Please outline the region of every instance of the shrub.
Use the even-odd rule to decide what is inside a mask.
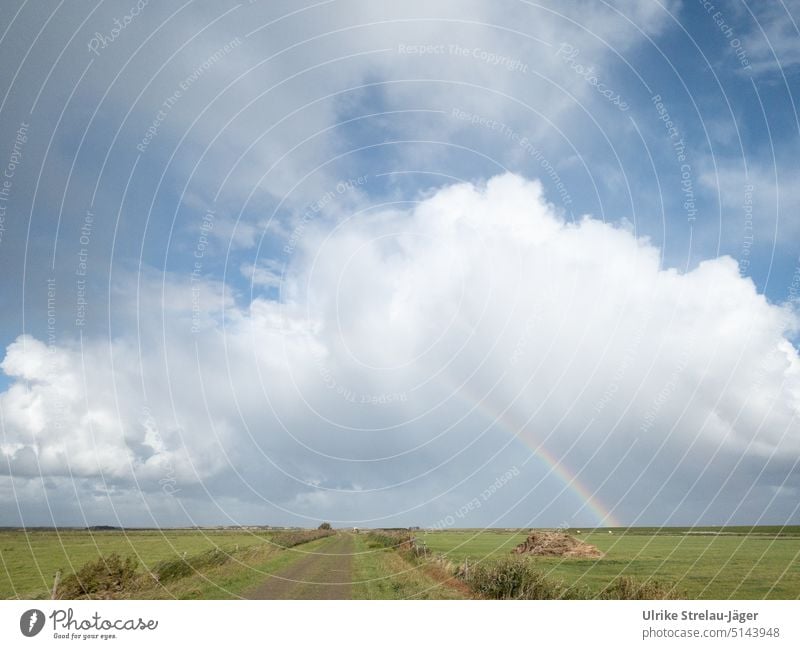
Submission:
[[[541,572],[528,560],[522,557],[505,557],[495,561],[480,563],[465,570],[461,567],[456,575],[460,577],[478,594],[489,599],[581,599],[589,597],[589,593],[548,577]]]
[[[287,548],[293,547],[297,545],[335,534],[334,530],[328,529],[318,529],[316,530],[302,530],[282,532],[276,534],[271,537],[271,542],[280,547]]]
[[[101,557],[94,561],[87,562],[75,573],[67,576],[58,587],[57,596],[62,599],[75,599],[81,597],[95,595],[111,595],[136,586],[136,574],[137,562],[133,557],[123,558],[116,553],[112,553],[106,557]]]
[[[620,577],[598,593],[591,591],[584,587],[571,586],[545,575],[529,560],[523,557],[507,557],[492,562],[480,563],[470,567],[465,571],[463,566],[459,567],[456,574],[478,594],[489,599],[596,599],[639,600],[682,599],[686,596],[678,591],[674,585],[654,580],[647,580],[640,582],[630,577]]]
[[[230,560],[230,554],[216,548],[188,558],[182,558],[168,559],[155,565],[152,572],[156,575],[159,582],[170,581],[184,577],[211,567],[222,565]]]
[[[319,527],[318,529],[321,530],[330,530],[332,529],[330,523],[326,522],[323,522]]]
[[[623,576],[618,578],[611,584],[601,591],[600,598],[604,599],[637,600],[680,599],[686,598],[683,593],[678,592],[675,585],[648,579],[642,582],[637,581],[630,577]]]
[[[390,548],[399,549],[405,546],[411,545],[411,537],[408,533],[400,532],[393,532],[383,531],[381,532],[370,532],[367,538],[367,545],[371,548]]]

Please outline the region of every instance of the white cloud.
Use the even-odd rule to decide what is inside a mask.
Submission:
[[[426,376],[446,368],[458,383],[473,374],[485,386],[499,376],[522,414],[537,410],[538,431],[550,431],[563,417],[575,418],[572,429],[596,416],[591,407],[600,399],[634,340],[642,339],[620,382],[613,409],[609,404],[600,419],[605,431],[626,410],[618,428],[633,432],[684,354],[689,356],[662,427],[682,413],[692,425],[682,425],[684,439],[722,439],[741,448],[796,450],[798,441],[796,434],[783,441],[781,436],[797,412],[797,354],[784,335],[796,325],[790,308],[767,304],[749,279],[740,278],[735,261],[726,257],[705,262],[687,274],[659,267],[659,251],[626,231],[588,218],[575,225],[563,223],[542,200],[540,185],[509,175],[493,178],[484,190],[465,184],[443,190],[417,207],[412,216],[387,214],[370,221],[350,224],[341,235],[311,245],[314,261],[295,279],[296,301],[303,302],[326,323],[336,322],[332,343],[346,348],[366,366],[404,367],[410,362]],[[553,399],[541,399],[552,388]],[[763,373],[764,383],[754,383]]]
[[[543,443],[557,456],[582,463],[585,480],[599,486],[616,462],[632,453],[638,467],[654,463],[636,497],[655,493],[670,470],[681,471],[687,484],[700,475],[718,485],[727,477],[704,465],[719,451],[749,461],[790,460],[799,453],[800,361],[787,336],[798,325],[791,307],[769,304],[729,258],[708,260],[687,274],[659,267],[659,251],[629,231],[589,218],[566,224],[543,199],[541,185],[507,173],[479,186],[458,183],[423,199],[411,212],[389,211],[343,220],[331,231],[319,222],[301,238],[288,266],[283,303],[258,298],[244,307],[222,298],[219,288],[209,287],[200,334],[189,336],[191,286],[167,277],[165,302],[156,281],[144,283],[140,341],[127,337],[50,348],[26,335],[9,346],[1,368],[14,382],[0,397],[3,422],[2,451],[14,476],[104,476],[124,488],[156,489],[165,475],[175,475],[184,486],[221,480],[240,485],[237,498],[279,502],[290,508],[351,507],[368,498],[375,516],[435,497],[473,470],[461,455],[476,438],[479,423],[464,416],[478,403],[531,445]],[[612,475],[608,481],[622,492],[634,476]],[[411,480],[384,497],[373,491]]]
[[[719,203],[722,219],[721,233],[717,222],[706,233],[710,243],[721,239],[746,261],[743,266],[756,263],[756,255],[767,263],[777,250],[793,250],[793,243],[796,239],[800,222],[795,216],[800,212],[800,189],[794,179],[799,171],[794,161],[777,162],[773,160],[771,166],[756,159],[748,159],[746,172],[741,160],[719,157],[713,167],[711,160],[707,159],[700,164],[699,185],[707,190]],[[753,246],[753,255],[748,259],[740,253],[748,245]]]
[[[800,17],[800,3],[795,0],[781,0],[781,2],[769,3],[755,3],[746,10],[739,9],[739,15],[745,16],[749,25],[749,30],[744,36],[743,45],[747,53],[751,57],[753,70],[758,73],[768,72],[785,74],[795,74],[794,68],[800,63],[800,55],[797,48],[798,24]]]
[[[282,266],[274,260],[263,260],[259,264],[243,263],[240,268],[241,273],[252,285],[267,288],[275,288],[280,287]]]
[[[595,91],[556,55],[559,43],[566,40],[581,51],[580,62],[608,71],[639,44],[668,27],[679,2],[592,2],[532,4],[413,0],[400,3],[383,0],[375,2],[315,3],[283,13],[280,7],[268,2],[226,6],[189,6],[167,22],[174,9],[151,5],[114,45],[102,50],[84,84],[93,99],[107,92],[105,112],[126,117],[120,144],[133,152],[156,120],[157,129],[142,155],[143,163],[158,165],[175,152],[172,164],[181,184],[192,174],[186,202],[206,208],[224,180],[221,204],[237,208],[254,189],[255,198],[298,200],[289,195],[299,181],[302,196],[323,194],[342,177],[335,156],[353,146],[350,134],[339,122],[383,108],[370,93],[385,94],[391,111],[422,108],[449,110],[454,104],[508,121],[522,116],[530,126],[532,138],[559,137],[542,119],[531,125],[531,114],[514,101],[529,103],[556,122],[575,105],[562,88],[588,104],[597,99]],[[531,67],[531,73],[512,72],[473,56],[472,51],[520,60]],[[102,5],[85,27],[88,36],[113,24],[119,8]],[[470,128],[458,123],[424,125],[413,119],[409,131],[416,137]],[[417,57],[398,53],[402,44],[443,44],[448,54]],[[119,79],[114,79],[125,61],[147,37],[152,37]],[[79,61],[87,57],[85,41],[78,37],[73,44]],[[186,87],[186,83],[212,56],[215,62]],[[45,57],[49,66],[51,51],[38,47],[31,55]],[[185,90],[165,112],[164,105],[184,84]],[[75,79],[65,78],[59,94],[68,94]],[[450,54],[451,44],[466,50],[467,56]],[[399,116],[389,118],[396,129],[404,130]],[[246,224],[238,223],[242,238],[249,240]],[[229,43],[238,43],[221,56],[214,55]],[[387,82],[377,89],[364,87],[377,81]],[[72,31],[57,37],[67,40]]]

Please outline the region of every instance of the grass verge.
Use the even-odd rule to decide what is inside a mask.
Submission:
[[[378,535],[369,534],[354,536],[355,547],[352,594],[354,599],[388,600],[397,599],[462,599],[469,595],[465,589],[459,587],[455,580],[444,574],[437,576],[425,566],[413,561],[394,549],[398,545],[397,538],[387,535]]]
[[[225,599],[238,598],[242,592],[259,583],[269,574],[303,556],[288,549],[301,544],[309,544],[308,551],[313,551],[331,532],[314,531],[280,534],[263,544],[227,550],[216,548],[190,556],[164,560],[154,565],[152,569],[137,570],[137,561],[132,557],[122,558],[116,553],[88,562],[61,582],[57,594],[59,599]]]

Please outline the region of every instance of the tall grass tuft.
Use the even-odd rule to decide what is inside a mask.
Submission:
[[[105,598],[110,597],[127,589],[135,588],[136,582],[137,561],[131,556],[124,559],[117,553],[113,553],[105,557],[100,557],[96,560],[87,562],[75,573],[69,575],[62,580],[57,590],[56,595],[58,599],[74,599],[90,596]]]
[[[153,569],[153,573],[159,582],[164,582],[173,580],[188,576],[194,573],[217,566],[222,565],[230,560],[231,554],[216,548],[187,558],[181,558],[169,559],[156,564]]]
[[[553,579],[546,576],[529,561],[521,557],[506,557],[493,561],[477,564],[466,569],[460,568],[458,575],[474,591],[482,597],[489,599],[542,599],[585,599],[591,597],[589,592]]]
[[[687,594],[677,591],[676,585],[652,580],[638,581],[630,577],[623,576],[618,578],[611,584],[601,591],[600,599],[639,600],[685,599]]]
[[[466,583],[479,596],[489,599],[594,599],[639,600],[682,599],[686,596],[675,589],[674,585],[653,580],[638,581],[630,577],[620,577],[599,592],[591,590],[587,587],[569,585],[546,575],[528,558],[512,556],[467,567],[461,565],[455,574]]]

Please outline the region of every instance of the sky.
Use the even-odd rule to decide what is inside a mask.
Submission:
[[[0,14],[0,526],[83,525],[158,526],[241,525],[481,527],[800,524],[800,369],[797,298],[800,293],[800,116],[800,3],[796,0],[527,1],[379,0],[188,2],[6,0]]]

